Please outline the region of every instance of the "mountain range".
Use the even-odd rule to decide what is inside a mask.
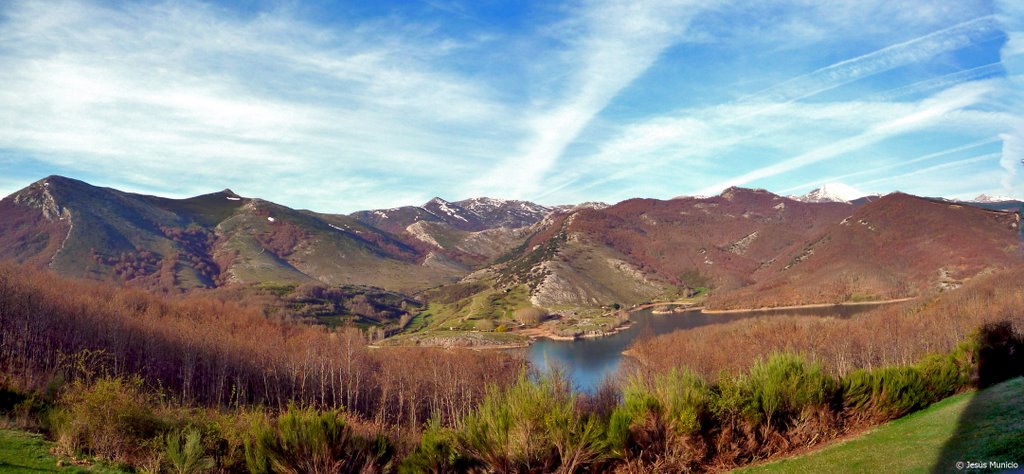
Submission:
[[[0,200],[0,259],[10,259],[70,276],[116,281],[154,290],[175,292],[260,285],[358,285],[415,294],[426,289],[458,284],[480,291],[521,290],[533,305],[551,309],[635,303],[712,287],[711,305],[725,307],[892,298],[954,287],[979,273],[1020,262],[1019,201],[966,203],[897,193],[869,197],[833,184],[794,199],[763,190],[731,188],[712,198],[682,197],[669,200],[631,199],[611,206],[601,203],[548,207],[525,201],[479,198],[450,202],[437,197],[422,205],[364,211],[346,215],[297,210],[227,190],[186,199],[169,199],[97,187],[71,178],[49,176]]]

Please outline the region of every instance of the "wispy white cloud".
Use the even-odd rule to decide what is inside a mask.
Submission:
[[[284,187],[276,185],[299,173],[320,195],[304,196],[327,209],[349,209],[382,201],[353,183],[362,180],[384,180],[373,168],[419,170],[422,179],[444,179],[443,162],[455,169],[485,165],[473,162],[505,149],[493,136],[494,123],[515,123],[507,106],[494,98],[489,86],[437,64],[455,45],[414,25],[354,25],[351,31],[324,29],[294,17],[286,10],[241,20],[201,3],[131,4],[115,7],[75,1],[58,3],[15,2],[6,5],[0,31],[0,148],[22,150],[37,159],[66,169],[107,169],[110,180],[145,183],[232,182],[246,192],[274,199],[286,198]],[[358,203],[338,202],[340,196],[365,198]],[[514,124],[506,132],[515,137]]]
[[[861,133],[864,129],[857,124],[878,125],[897,117],[916,113],[913,103],[893,102],[896,98],[944,90],[957,85],[991,76],[1001,71],[1001,63],[989,64],[894,88],[858,101],[821,104],[801,104],[800,101],[863,79],[911,64],[929,60],[940,54],[992,39],[1001,35],[995,15],[984,15],[830,65],[779,83],[726,105],[715,106],[708,110],[683,109],[670,116],[655,117],[636,124],[628,124],[585,159],[597,163],[630,161],[630,165],[594,178],[580,171],[565,173],[548,186],[542,197],[560,192],[569,187],[578,190],[592,188],[675,163],[691,168],[700,160],[715,160],[712,155],[740,145],[753,145],[782,148],[787,136],[806,144],[828,127],[846,127],[839,133]],[[807,152],[798,160],[775,164],[727,181],[737,185],[768,177],[837,155],[839,148],[832,145],[822,145],[818,152]],[[874,143],[896,133],[880,134],[876,131],[844,142],[849,151]],[[960,127],[971,127],[978,124],[963,123],[975,119],[991,122],[1001,120],[1006,117],[965,111],[956,117]],[[705,194],[726,183],[720,182],[701,190]],[[805,114],[823,112],[831,116],[810,117]],[[869,6],[846,5],[847,10]],[[769,144],[757,140],[762,137],[770,137]],[[848,11],[845,15],[848,21],[856,17]],[[814,155],[823,158],[804,161]],[[942,117],[934,117],[933,124]]]
[[[711,2],[702,0],[664,0],[641,2],[622,0],[598,0],[584,3],[570,21],[561,24],[555,34],[560,34],[568,45],[566,64],[557,66],[571,68],[561,89],[562,95],[551,104],[539,108],[525,120],[531,135],[492,172],[488,173],[474,184],[482,191],[496,191],[521,196],[536,194],[546,173],[551,170],[566,148],[592,120],[619,92],[647,70],[658,58],[661,53],[684,35],[688,24],[696,14],[708,7]]]
[[[898,188],[902,184],[910,182],[910,178],[921,176],[927,176],[933,174],[938,171],[942,171],[959,168],[980,163],[997,163],[1001,155],[1000,153],[989,153],[985,154],[951,161],[918,169],[904,173],[884,177],[858,183],[858,186],[876,186],[883,183],[895,183]]]
[[[1012,85],[1003,96],[1004,107],[1015,115],[1008,122],[1008,131],[1001,135],[1003,142],[1002,156],[999,162],[1004,173],[1001,179],[1002,193],[1019,197],[1024,195],[1024,180],[1022,180],[1020,171],[1024,163],[1024,4],[1010,0],[998,0],[998,17],[1003,28],[1007,32],[1008,40],[1000,52],[1000,58],[1008,72],[1008,80]]]
[[[948,157],[976,148],[1001,142],[1001,138],[988,138],[985,139],[927,154],[909,159],[895,159],[886,164],[868,167],[857,171],[840,175],[834,175],[823,177],[816,177],[811,180],[791,187],[778,190],[779,194],[787,194],[807,191],[826,182],[841,182],[846,183],[857,182],[860,187],[864,182],[852,181],[861,177],[875,175],[894,169]]]
[[[759,103],[764,102],[771,104],[785,103],[814,96],[849,83],[899,67],[929,59],[943,53],[955,50],[971,44],[989,40],[1001,35],[995,16],[988,15],[959,23],[904,42],[894,44],[873,52],[838,62],[786,81],[759,92],[742,100]]]
[[[705,194],[716,193],[727,187],[743,185],[797,169],[842,155],[882,141],[898,135],[925,128],[932,125],[949,114],[978,103],[994,90],[992,83],[976,82],[956,86],[923,101],[910,113],[880,123],[871,127],[863,133],[834,142],[794,156],[705,187],[700,193]]]
[[[856,151],[893,137],[921,130],[968,132],[979,134],[993,133],[1004,128],[1009,116],[1003,112],[990,112],[965,108],[1000,89],[1000,81],[988,81],[949,89],[941,95],[917,102],[858,101],[815,103],[792,102],[769,107],[757,104],[734,104],[681,111],[676,119],[661,118],[626,127],[622,134],[600,145],[600,149],[585,158],[595,168],[563,173],[560,180],[551,183],[546,194],[556,194],[568,188],[578,192],[673,167],[685,169],[686,182],[695,182],[696,171],[711,176],[722,156],[742,148],[762,150],[762,156],[749,157],[753,160],[767,160],[767,154],[787,153],[792,150],[811,149],[799,154],[799,160],[768,165],[759,173],[731,177],[731,182],[718,182],[703,189],[693,189],[700,194],[713,194],[730,185],[739,185],[800,169],[805,166]],[[942,113],[927,116],[927,120],[896,126],[900,117],[923,117],[922,112],[933,102],[952,103],[942,97],[967,100],[961,105]],[[615,171],[608,172],[604,164],[615,164]],[[999,139],[993,137],[982,141],[992,144]],[[971,90],[987,91],[976,96]],[[822,177],[812,183],[820,186]]]
[[[416,203],[438,194],[451,199],[483,194],[560,201],[671,194],[674,186],[705,189],[791,177],[804,182],[803,169],[834,162],[895,138],[920,133],[956,135],[967,141],[1004,137],[1005,185],[1024,192],[1012,165],[1020,160],[1020,93],[1021,38],[1016,1],[992,10],[989,0],[968,0],[942,5],[927,1],[891,2],[880,0],[732,2],[725,0],[596,0],[527,6],[529,22],[496,28],[480,14],[473,2],[427,1],[475,30],[466,32],[392,8],[387,15],[343,17],[325,23],[305,16],[304,7],[286,2],[247,15],[200,1],[126,3],[74,0],[40,3],[15,0],[0,5],[0,165],[90,174],[102,184],[182,196],[230,186],[238,192],[328,212]],[[964,59],[955,55],[964,48],[996,43],[1007,36],[1000,58]],[[720,59],[718,75],[701,77],[703,67]],[[651,85],[675,89],[644,96]],[[899,156],[922,154],[919,147]]]

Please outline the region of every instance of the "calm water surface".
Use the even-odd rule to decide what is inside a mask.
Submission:
[[[632,327],[608,337],[570,341],[560,341],[541,339],[533,343],[526,351],[526,358],[532,366],[544,372],[553,366],[562,368],[578,390],[592,392],[605,378],[614,374],[622,365],[624,357],[621,353],[638,337],[648,337],[711,324],[719,324],[754,317],[777,317],[814,316],[844,318],[877,307],[873,305],[857,306],[837,306],[821,308],[807,308],[784,310],[774,310],[719,314],[704,314],[698,311],[691,311],[664,315],[652,314],[650,310],[637,311],[631,315]]]

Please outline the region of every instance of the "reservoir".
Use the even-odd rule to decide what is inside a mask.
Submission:
[[[543,338],[536,341],[526,350],[526,357],[531,366],[541,371],[546,371],[553,366],[561,368],[570,379],[575,389],[590,393],[607,377],[614,375],[623,363],[623,353],[637,337],[649,337],[712,324],[719,324],[754,317],[766,317],[817,316],[843,318],[878,307],[875,305],[838,305],[825,307],[751,311],[730,313],[706,314],[698,310],[669,314],[653,314],[650,309],[638,311],[631,314],[632,326],[618,333],[604,337],[566,341],[559,341]]]

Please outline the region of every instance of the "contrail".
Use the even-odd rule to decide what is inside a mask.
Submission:
[[[886,177],[868,181],[856,184],[859,186],[869,186],[879,183],[903,179],[911,176],[915,176],[945,169],[954,168],[965,165],[990,160],[997,159],[1002,156],[1000,152],[995,152],[986,154],[932,166],[899,175]]]
[[[930,90],[937,90],[946,88],[960,83],[983,79],[1006,72],[1001,62],[994,62],[972,68],[958,71],[941,76],[924,80],[905,86],[866,96],[865,99],[869,101],[887,101],[901,97],[915,94]]]
[[[766,105],[722,121],[719,125],[726,125],[765,114],[789,104],[867,77],[922,60],[944,52],[960,49],[975,42],[991,39],[1001,33],[995,14],[979,17],[859,56],[838,62],[803,75],[792,78],[727,105]],[[628,168],[588,183],[579,189],[585,189],[636,174],[649,169],[658,163],[647,163]],[[989,72],[991,64],[943,76],[949,83],[956,84],[956,78],[964,81],[971,80]],[[934,81],[925,81],[890,90],[890,94],[901,96],[939,87],[938,78]],[[550,187],[533,198],[540,199],[574,184],[579,179],[572,179],[555,187]],[[743,138],[747,139],[755,137],[757,133]],[[731,185],[746,184],[745,180]]]
[[[771,102],[787,102],[803,99],[860,79],[935,56],[941,53],[962,48],[970,44],[991,39],[1002,33],[1000,29],[995,15],[987,15],[970,20],[900,43],[860,56],[842,61],[801,76],[796,77],[742,99],[741,102],[758,102],[764,100]]]
[[[730,186],[736,186],[783,173],[844,154],[884,140],[894,135],[921,128],[933,120],[947,113],[976,103],[988,90],[981,88],[974,88],[974,90],[956,91],[918,111],[874,126],[865,132],[801,154],[774,164],[753,170],[744,174],[704,188],[699,194],[712,194]]]
[[[819,185],[823,182],[839,181],[845,182],[854,177],[873,174],[886,170],[925,161],[981,146],[1001,142],[1000,138],[989,138],[964,145],[939,151],[904,161],[897,162],[864,170],[838,176],[834,176],[812,182],[808,182],[779,191],[784,194],[792,192],[812,186]]]

